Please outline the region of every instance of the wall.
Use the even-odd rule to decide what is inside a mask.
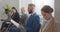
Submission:
[[[55,0],[55,17],[60,24],[60,0]]]
[[[59,24],[59,28],[58,26],[59,29],[58,32],[60,32],[60,0],[55,0],[55,17]]]

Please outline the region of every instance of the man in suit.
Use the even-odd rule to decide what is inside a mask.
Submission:
[[[16,24],[17,28],[20,28],[20,31],[21,31],[21,28],[23,28],[24,29],[25,28],[26,32],[38,32],[38,30],[39,30],[40,26],[42,25],[40,24],[40,17],[34,12],[35,11],[35,5],[34,4],[30,4],[28,5],[28,12],[29,12],[29,14],[31,14],[30,17],[28,18],[28,20],[27,20],[27,24],[24,26],[24,28],[23,28],[23,26],[20,25],[17,26],[17,24]],[[16,28],[10,28],[10,32],[16,32]],[[15,25],[14,23],[14,21],[10,21],[13,22],[13,24]],[[20,27],[17,27],[20,26]],[[16,22],[15,22],[16,23]],[[15,31],[14,31],[15,30]],[[17,31],[18,31],[18,30]]]
[[[37,32],[40,26],[40,17],[34,12],[35,10],[35,5],[33,4],[29,4],[28,6],[28,10],[29,14],[31,14],[28,20],[27,19],[27,24],[25,26],[26,31],[29,32]]]
[[[43,18],[47,21],[44,21],[43,25],[41,27],[41,31],[39,32],[58,32],[58,25],[57,27],[58,24],[52,15],[53,9],[54,8],[49,7],[51,6],[45,5],[41,10],[41,12],[43,16]]]

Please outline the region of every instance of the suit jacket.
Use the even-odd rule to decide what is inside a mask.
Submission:
[[[45,30],[43,31],[46,32],[57,32],[58,30],[58,24],[54,18],[53,17],[51,21]]]
[[[32,15],[31,15],[27,21],[27,24],[25,26],[26,31],[29,32],[37,32],[38,30],[38,28],[40,24],[40,20],[39,16],[35,13]]]

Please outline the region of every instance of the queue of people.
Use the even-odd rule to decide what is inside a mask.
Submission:
[[[21,18],[18,12],[17,12],[17,9],[15,7],[12,7],[11,11],[12,11],[12,16],[9,14],[10,15],[9,18],[8,18],[9,20],[8,20],[10,23],[13,23],[10,26],[8,30],[9,30],[9,32],[57,32],[58,30],[57,30],[57,25],[59,25],[56,22],[55,18],[52,16],[53,8],[48,5],[43,6],[41,10],[41,13],[44,19],[47,21],[44,21],[43,25],[41,25],[40,21],[41,22],[41,20],[40,20],[41,18],[39,17],[39,15],[37,15],[37,13],[35,12],[35,5],[34,4],[28,4],[28,12],[31,15],[28,17],[27,13],[26,12],[25,8],[23,7],[21,8],[21,13],[22,13]],[[1,29],[3,32],[5,32],[3,29]],[[4,27],[4,25],[6,26],[5,24],[3,24],[3,27],[2,28]],[[4,23],[6,22],[4,19]],[[1,19],[2,21],[3,19]],[[6,20],[7,20],[7,19]]]

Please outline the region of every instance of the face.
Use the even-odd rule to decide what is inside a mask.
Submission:
[[[29,14],[33,13],[35,8],[34,6],[28,6],[28,10]]]
[[[41,14],[42,12],[43,18],[45,18],[47,21],[50,17],[50,14],[42,11]]]
[[[21,13],[24,14],[25,13],[25,9],[21,9]]]
[[[6,14],[8,14],[8,11],[5,11]]]
[[[12,13],[16,13],[16,10],[14,9],[12,9]]]

